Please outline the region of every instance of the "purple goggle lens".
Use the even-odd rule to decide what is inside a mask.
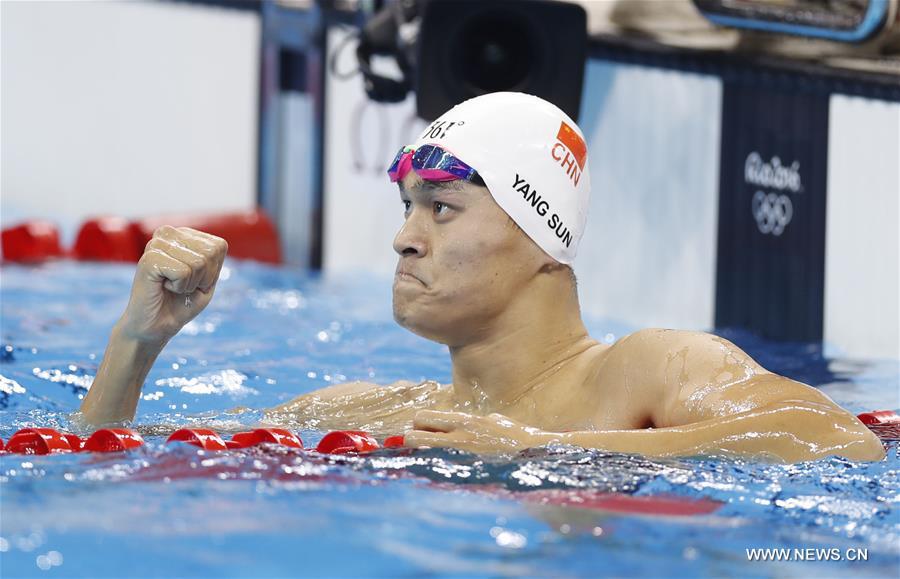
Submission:
[[[388,170],[391,181],[396,182],[402,179],[410,170],[414,170],[422,179],[430,181],[470,180],[478,174],[475,170],[445,150],[435,145],[424,145],[415,150],[409,147],[403,147],[398,153]]]

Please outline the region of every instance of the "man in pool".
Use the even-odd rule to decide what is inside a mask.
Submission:
[[[589,337],[582,321],[572,263],[586,220],[590,183],[584,138],[574,122],[553,104],[519,93],[493,93],[461,103],[429,126],[415,144],[400,151],[388,173],[398,183],[405,221],[392,244],[399,257],[392,291],[395,321],[418,335],[447,345],[452,362],[452,384],[400,382],[387,386],[356,382],[332,386],[301,396],[268,412],[268,420],[326,428],[372,428],[382,432],[405,433],[406,446],[454,447],[479,452],[503,452],[556,443],[655,456],[733,454],[794,462],[839,454],[857,460],[880,460],[885,453],[878,439],[861,423],[818,390],[767,371],[729,341],[706,333],[655,329],[641,330],[607,346]],[[102,363],[81,408],[85,420],[93,425],[133,419],[145,376],[166,343],[210,302],[228,246],[222,239],[187,228],[162,227],[156,232],[139,261],[129,304],[114,329]]]

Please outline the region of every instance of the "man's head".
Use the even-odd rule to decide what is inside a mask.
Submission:
[[[574,122],[555,106],[539,98],[519,93],[493,93],[463,102],[434,122],[392,167],[392,179],[397,179],[406,220],[393,245],[400,256],[394,288],[394,314],[398,322],[420,335],[451,345],[464,343],[486,329],[518,299],[542,286],[541,300],[551,299],[548,282],[575,289],[570,267],[584,227],[590,186],[584,141]]]

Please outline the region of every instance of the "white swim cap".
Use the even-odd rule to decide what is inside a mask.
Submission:
[[[585,140],[576,123],[555,105],[536,96],[513,92],[496,92],[472,98],[457,105],[433,122],[412,146],[416,148],[429,144],[438,145],[476,170],[483,179],[496,202],[538,246],[560,263],[570,264],[574,258],[585,227],[590,191],[590,181]]]

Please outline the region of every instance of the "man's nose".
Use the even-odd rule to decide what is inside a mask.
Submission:
[[[406,220],[395,237],[393,243],[393,249],[401,256],[416,256],[421,257],[425,255],[427,250],[427,240],[428,226],[424,219],[417,214],[423,213],[419,211],[413,211]]]

